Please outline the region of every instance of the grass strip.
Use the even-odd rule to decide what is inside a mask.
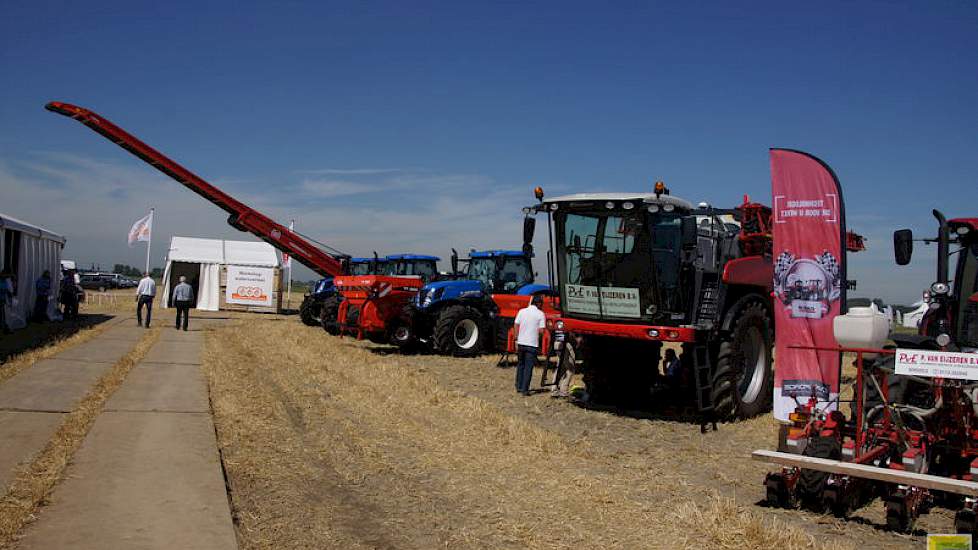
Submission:
[[[67,414],[57,431],[31,463],[21,468],[0,501],[0,548],[9,548],[15,540],[17,535],[27,524],[35,519],[38,509],[46,503],[55,486],[64,476],[66,468],[92,426],[107,400],[122,383],[131,370],[160,338],[160,327],[148,330],[131,351],[121,358],[92,388],[71,412]]]

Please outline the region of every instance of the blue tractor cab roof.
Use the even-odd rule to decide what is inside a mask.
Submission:
[[[359,264],[364,263],[368,263],[374,259],[371,256],[370,258],[366,257],[353,257],[349,259],[350,263]]]
[[[483,251],[474,251],[470,253],[469,258],[482,258],[505,257],[523,257],[525,256],[523,252],[519,250],[487,250]]]
[[[440,258],[438,257],[426,255],[406,254],[395,254],[386,256],[386,260],[392,261],[403,260],[421,260],[440,261]]]

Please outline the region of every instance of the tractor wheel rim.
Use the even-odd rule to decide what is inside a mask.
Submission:
[[[479,328],[476,322],[470,319],[463,319],[456,324],[454,331],[454,341],[456,346],[462,349],[470,349],[474,347],[479,337]]]
[[[752,403],[758,398],[764,385],[765,379],[767,356],[767,351],[761,331],[756,327],[750,327],[741,349],[743,356],[743,369],[738,385],[742,403]]]
[[[394,330],[394,336],[395,340],[399,342],[403,342],[407,341],[410,335],[410,331],[405,327],[401,326]]]

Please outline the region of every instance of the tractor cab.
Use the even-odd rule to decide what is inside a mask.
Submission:
[[[367,275],[380,274],[385,271],[387,264],[386,258],[368,257],[355,257],[350,259],[346,275]]]
[[[568,195],[547,200],[535,209],[550,212],[554,230],[554,244],[557,278],[564,317],[591,321],[710,328],[716,322],[718,291],[726,263],[746,254],[741,227],[742,209],[722,210],[703,205],[695,209],[690,202],[674,196],[660,182],[653,193],[595,193]]]
[[[531,258],[521,251],[513,250],[488,250],[486,251],[472,251],[468,260],[461,260],[467,263],[464,274],[464,279],[481,282],[489,293],[516,294],[523,286],[534,284],[534,274],[532,269]]]
[[[921,320],[918,333],[940,347],[972,351],[978,351],[978,218],[962,218],[947,220],[936,209],[933,213],[939,224],[938,236],[934,239],[923,239],[924,243],[936,242],[938,246],[937,278],[923,297],[930,307]],[[894,242],[896,261],[900,266],[910,263],[914,240],[911,230],[905,229],[894,232]],[[956,254],[958,259],[952,280],[949,262]]]
[[[382,274],[392,276],[417,276],[421,277],[423,281],[428,282],[438,276],[437,262],[441,259],[434,256],[408,254],[399,254],[386,256],[386,264]]]

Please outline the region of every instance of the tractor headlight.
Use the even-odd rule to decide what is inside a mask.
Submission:
[[[614,209],[615,205],[615,203],[611,201],[609,201],[605,203],[605,208],[608,209]]]
[[[674,211],[675,207],[673,204],[667,204],[663,205],[663,210],[666,212],[670,212]]]
[[[962,225],[957,228],[956,231],[957,234],[962,236],[968,234],[970,231],[970,227],[966,226],[967,225]]]
[[[564,330],[564,322],[561,320],[557,320],[555,324],[555,326],[556,330],[560,330],[560,331]]]
[[[558,209],[558,204],[556,203],[552,203],[550,206],[550,210],[553,211],[559,210]]]
[[[946,347],[950,343],[951,339],[949,335],[945,333],[941,333],[936,338],[936,343],[942,347]]]
[[[659,211],[659,206],[654,204],[649,206],[648,206],[647,210],[651,213],[655,213]]]
[[[634,208],[634,204],[631,202],[624,202],[621,207],[625,210],[630,210]]]
[[[936,282],[931,285],[930,290],[932,295],[943,295],[948,294],[949,290],[949,284],[941,282]]]
[[[531,209],[527,207],[523,207],[525,208],[522,208],[522,212],[524,215],[528,215],[531,213]]]

